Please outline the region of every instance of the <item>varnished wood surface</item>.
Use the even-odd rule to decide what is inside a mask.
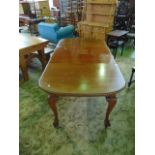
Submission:
[[[61,40],[58,44],[43,73],[39,81],[39,86],[43,89],[49,93],[58,95],[81,96],[94,96],[105,95],[105,96],[109,95],[114,94],[121,90],[125,87],[125,81],[120,71],[118,66],[114,60],[111,54],[109,49],[104,41],[99,40],[89,39],[76,38],[74,39],[67,39]]]
[[[19,35],[19,50],[21,55],[21,52],[27,52],[25,51],[30,52],[34,51],[33,52],[36,50],[36,45],[37,47],[37,49],[42,47],[44,48],[47,44],[48,42],[47,40],[39,37],[33,36],[29,34],[25,34],[21,33]]]

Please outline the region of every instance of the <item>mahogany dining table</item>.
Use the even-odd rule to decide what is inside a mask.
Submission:
[[[54,120],[53,124],[55,128],[59,128],[59,121],[58,112],[56,104],[56,100],[58,96],[73,96],[82,97],[105,96],[106,100],[108,104],[104,121],[105,128],[110,127],[110,121],[109,116],[111,112],[116,104],[116,94],[122,90],[125,86],[125,81],[122,74],[109,49],[105,41],[103,40],[99,40],[88,38],[74,38],[70,39],[66,39],[60,40],[55,49],[53,54],[50,59],[39,80],[39,86],[45,91],[49,94],[48,99],[48,103],[54,114]]]

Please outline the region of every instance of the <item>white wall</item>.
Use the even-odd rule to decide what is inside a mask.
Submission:
[[[53,0],[49,0],[50,9],[52,6],[53,8]]]

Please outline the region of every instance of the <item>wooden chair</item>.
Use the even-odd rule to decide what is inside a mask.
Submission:
[[[122,40],[118,41],[114,39],[115,40],[109,39],[108,39],[107,43],[111,50],[112,48],[113,50],[113,54],[115,59],[116,58],[118,49],[118,47],[121,47],[121,57],[123,54],[124,49],[125,41]]]
[[[114,58],[116,58],[117,52],[117,48],[121,46],[122,50],[121,48],[121,57],[123,54],[125,44],[127,41],[127,37],[128,31],[122,30],[115,30],[111,31],[111,32],[107,34],[107,43],[110,48],[114,49],[115,53],[114,51]]]

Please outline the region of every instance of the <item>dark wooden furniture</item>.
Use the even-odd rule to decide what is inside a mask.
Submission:
[[[19,21],[20,25],[28,25],[29,27],[30,33],[37,32],[37,30],[36,25],[41,22],[44,22],[46,20],[44,19],[30,18],[30,17],[23,15],[19,15]]]
[[[128,28],[129,16],[128,17],[129,11],[129,5],[128,1],[121,1],[123,0],[119,1],[118,5],[117,6],[116,12],[114,25],[114,29],[125,30],[129,29]]]
[[[83,7],[84,5],[84,0],[59,0],[59,4],[60,16],[60,25],[63,26],[70,24],[74,25],[76,28],[77,23],[81,20]]]
[[[130,85],[136,80],[133,80],[133,76],[135,72],[135,67],[132,67],[132,72],[128,83],[128,87],[132,86]]]
[[[118,46],[122,46],[121,55],[123,55],[124,47],[125,43],[127,42],[127,38],[126,36],[128,33],[128,31],[122,30],[115,30],[107,34],[107,43],[110,48],[114,48],[115,49],[114,54],[114,58],[116,58],[117,52],[117,50]]]
[[[24,34],[20,33],[19,36],[19,65],[20,65],[23,76],[23,77],[25,81],[29,79],[28,74],[28,68],[27,59],[29,55],[33,54],[33,52],[38,52],[38,56],[40,61],[41,61],[43,69],[46,65],[46,58],[44,53],[44,49],[46,46],[48,42],[47,40],[37,37],[26,34]]]
[[[109,116],[112,110],[116,104],[116,94],[120,91],[125,87],[125,81],[122,75],[118,66],[114,60],[111,54],[109,49],[106,44],[103,40],[88,39],[80,38],[75,38],[73,39],[64,39],[59,42],[44,71],[40,78],[39,82],[39,86],[45,91],[49,94],[49,98],[48,102],[50,106],[54,113],[54,124],[53,122],[54,127],[59,127],[59,123],[58,114],[57,110],[56,103],[57,96],[80,96],[78,97],[87,96],[105,96],[108,103],[108,105],[104,122],[105,128],[110,126]]]

